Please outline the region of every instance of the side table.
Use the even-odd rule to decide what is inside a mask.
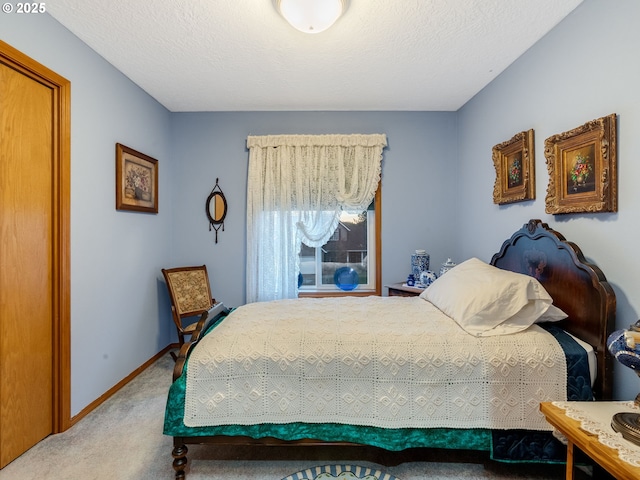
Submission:
[[[629,463],[619,459],[618,451],[603,444],[599,441],[598,436],[582,429],[580,421],[571,418],[566,414],[565,410],[554,405],[550,402],[542,402],[539,409],[545,416],[548,422],[568,439],[567,451],[566,480],[574,480],[573,466],[574,462],[574,446],[578,448],[618,480],[635,480],[640,479],[640,467],[636,467]],[[611,402],[594,402],[603,405]]]
[[[406,285],[402,283],[394,283],[396,284],[386,285],[385,286],[388,290],[388,296],[419,296],[424,290],[424,288],[412,287]]]

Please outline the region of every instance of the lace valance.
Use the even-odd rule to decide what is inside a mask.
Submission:
[[[303,146],[362,146],[373,147],[378,146],[383,147],[387,145],[386,134],[351,134],[347,135],[335,134],[330,134],[326,135],[281,135],[249,136],[247,139],[247,148],[258,147]]]

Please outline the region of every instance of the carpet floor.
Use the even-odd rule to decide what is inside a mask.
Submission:
[[[144,371],[107,401],[65,432],[48,437],[1,470],[0,480],[97,480],[117,478],[121,480],[153,480],[174,478],[171,453],[172,439],[161,434],[167,390],[171,382],[173,362],[168,353]],[[215,449],[198,446],[189,446],[187,480],[278,480],[312,467],[334,464],[354,464],[385,472],[399,480],[422,480],[487,479],[506,480],[525,479],[564,479],[564,466],[500,464],[471,457],[459,457],[452,461],[438,452],[420,456],[418,461],[401,456],[394,459],[395,466],[384,466],[379,451],[351,449],[316,449],[308,450],[283,447],[279,449],[261,449],[232,447]]]

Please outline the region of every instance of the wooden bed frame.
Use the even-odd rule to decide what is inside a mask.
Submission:
[[[503,243],[501,250],[492,257],[491,264],[503,269],[531,275],[541,282],[554,300],[554,304],[567,313],[569,317],[558,324],[567,331],[592,345],[597,357],[597,376],[593,389],[597,400],[608,400],[612,397],[613,361],[606,347],[606,339],[615,327],[616,300],[614,292],[600,269],[586,261],[579,247],[541,221],[536,219],[530,221]],[[331,443],[308,439],[300,441],[285,441],[272,438],[255,439],[247,437],[218,436],[214,437],[174,437],[172,456],[176,479],[186,479],[187,444],[250,445],[272,446],[277,445],[356,445],[345,443]],[[181,348],[173,374],[174,381],[182,375],[184,366],[190,351],[197,343],[205,326],[207,314],[205,312],[191,341]]]

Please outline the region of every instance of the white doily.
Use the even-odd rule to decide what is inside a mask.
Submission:
[[[553,405],[563,409],[568,417],[580,421],[582,429],[597,436],[600,443],[618,451],[619,458],[632,466],[640,467],[640,447],[623,438],[621,434],[614,431],[611,426],[611,420],[614,414],[621,412],[629,412],[640,413],[640,409],[631,402],[553,402]],[[562,440],[562,436],[555,435]]]

